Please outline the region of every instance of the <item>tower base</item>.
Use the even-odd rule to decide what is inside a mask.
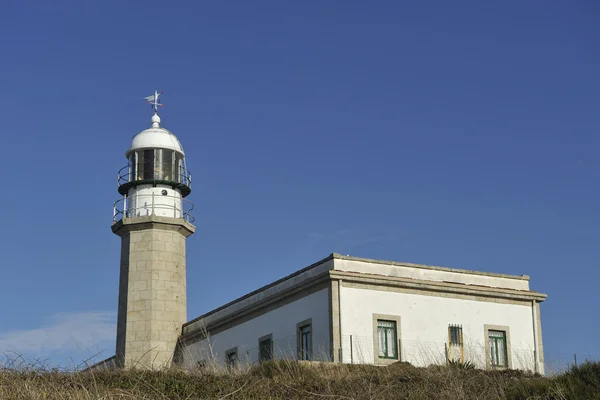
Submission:
[[[121,252],[116,354],[116,367],[127,368],[158,369],[170,366],[181,331],[182,326],[186,321],[186,255],[185,239],[195,231],[195,226],[181,218],[151,216],[124,218],[112,225],[112,231],[121,237]]]

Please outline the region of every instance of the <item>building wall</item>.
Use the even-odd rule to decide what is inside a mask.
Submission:
[[[294,288],[303,283],[309,281],[325,274],[333,267],[333,260],[327,260],[308,267],[280,280],[275,282],[217,309],[205,316],[197,318],[186,323],[183,327],[183,334],[195,331],[204,326],[208,326],[214,322],[235,314],[245,309],[272,297]]]
[[[329,293],[328,289],[323,289],[249,320],[217,333],[211,335],[206,339],[185,345],[182,352],[184,364],[191,365],[201,361],[224,363],[225,353],[232,348],[237,347],[239,363],[256,363],[258,359],[259,338],[271,334],[274,345],[274,358],[282,358],[295,359],[297,346],[296,337],[297,323],[312,318],[313,360],[330,360],[330,334]],[[203,321],[197,321],[197,326],[201,325]]]
[[[470,271],[448,268],[406,263],[389,262],[376,260],[368,260],[336,255],[335,264],[335,270],[337,270],[367,274],[414,279],[427,281],[450,282],[472,285],[519,290],[525,291],[529,290],[529,277],[525,275],[519,276],[513,276],[491,273]]]
[[[343,362],[366,363],[379,363],[378,357],[375,356],[374,327],[374,314],[399,317],[398,337],[401,341],[400,350],[401,360],[419,366],[426,366],[434,363],[441,364],[445,363],[445,345],[448,341],[448,324],[458,324],[463,326],[464,361],[470,361],[480,367],[485,369],[487,349],[485,329],[485,325],[506,326],[509,331],[509,363],[512,368],[535,370],[532,307],[531,303],[524,302],[511,304],[424,295],[351,287],[340,286],[340,313],[341,343]],[[543,373],[543,364],[538,366],[538,371]],[[350,335],[352,335],[352,353],[350,343]]]
[[[183,202],[181,194],[178,190],[173,190],[170,186],[164,185],[139,185],[130,189],[127,199],[127,208],[126,217],[137,217],[153,215],[174,218],[182,218],[182,208]],[[163,190],[166,191],[166,195],[161,194]]]

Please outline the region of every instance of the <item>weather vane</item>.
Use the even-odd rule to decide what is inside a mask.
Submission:
[[[156,115],[158,108],[158,106],[164,107],[164,104],[160,103],[159,96],[165,93],[163,92],[159,92],[155,89],[154,95],[149,96],[145,97],[145,98],[150,105],[153,107]]]

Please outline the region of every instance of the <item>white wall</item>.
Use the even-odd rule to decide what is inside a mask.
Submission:
[[[140,185],[130,189],[128,195],[127,201],[128,217],[152,215],[175,218],[182,218],[182,202],[181,193],[177,190],[173,190],[169,185],[158,185],[154,187],[151,185]],[[167,195],[162,195],[162,190],[166,190]]]
[[[257,291],[237,300],[231,304],[220,309],[199,320],[194,320],[183,327],[183,333],[187,333],[209,324],[215,321],[237,312],[247,307],[300,284],[318,276],[333,268],[333,259],[327,261],[298,273],[290,277],[283,278],[279,281],[272,284],[262,290]]]
[[[224,362],[226,351],[237,346],[240,363],[248,362],[255,363],[258,359],[258,338],[269,334],[273,335],[275,358],[296,358],[296,324],[312,317],[313,360],[330,360],[329,302],[328,289],[324,289],[278,308],[260,316],[213,335],[209,339],[200,341],[187,346],[184,352],[184,363],[190,365],[201,360],[206,360],[213,356],[215,361]]]
[[[506,304],[381,291],[355,288],[341,287],[340,298],[343,362],[350,362],[350,343],[349,336],[353,334],[353,362],[358,363],[374,363],[373,322],[373,314],[382,314],[397,315],[402,319],[398,334],[401,341],[401,351],[402,361],[409,361],[412,365],[423,366],[445,362],[444,345],[448,340],[448,324],[459,324],[463,326],[465,361],[470,361],[483,368],[486,363],[484,324],[509,326],[513,368],[534,370],[534,345],[532,311],[531,306]]]

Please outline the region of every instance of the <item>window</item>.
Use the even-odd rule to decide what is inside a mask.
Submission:
[[[135,179],[138,180],[143,180],[144,178],[144,151],[142,150],[139,150],[135,151],[135,159],[137,164],[136,167],[136,175]]]
[[[402,359],[401,330],[401,317],[397,315],[373,313],[372,316],[373,359],[376,365],[388,365]]]
[[[174,177],[173,181],[186,184],[187,185],[189,185],[189,182],[186,182],[183,178],[185,175],[185,170],[183,162],[183,157],[179,153],[175,153]]]
[[[453,360],[457,361],[464,362],[463,336],[462,326],[458,325],[449,325],[448,330],[448,341],[447,360]]]
[[[128,171],[127,182],[131,182],[135,180],[135,170],[136,166],[135,159],[135,152],[132,152],[129,157],[128,162]]]
[[[300,360],[311,360],[311,326],[307,325],[300,328],[299,332],[300,338]]]
[[[264,336],[259,339],[259,362],[267,361],[272,359],[273,353],[273,347],[272,334]]]
[[[508,367],[507,343],[506,336],[506,332],[497,330],[489,330],[488,335],[490,350],[490,363],[492,367]]]
[[[238,358],[237,351],[237,347],[236,347],[225,352],[225,359],[227,367],[234,368],[237,364]]]
[[[143,179],[154,179],[154,165],[155,159],[154,150],[143,150]]]
[[[448,327],[449,335],[449,344],[454,346],[458,346],[462,345],[462,327],[460,326],[455,325],[451,325]]]
[[[396,321],[384,320],[379,320],[378,318],[377,323],[378,345],[378,352],[379,358],[390,359],[397,359],[397,330]]]
[[[312,319],[308,319],[297,324],[297,337],[298,359],[301,360],[312,360]]]
[[[155,174],[155,179],[157,179],[169,181],[173,181],[173,156],[174,152],[172,150],[160,149],[156,149]]]

